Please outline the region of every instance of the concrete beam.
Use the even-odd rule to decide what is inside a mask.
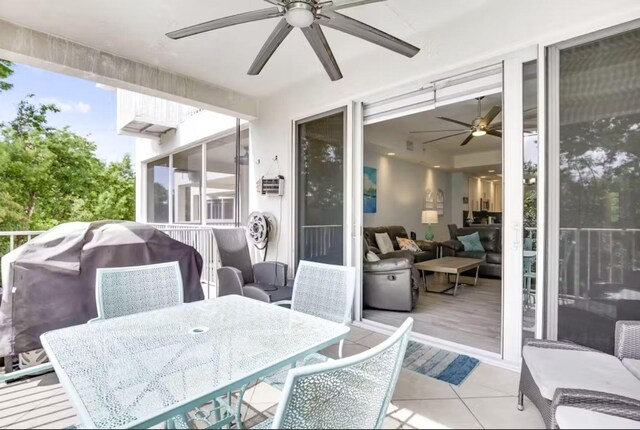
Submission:
[[[55,36],[26,28],[0,19],[0,57],[11,61],[66,74],[108,85],[210,110],[252,121],[257,117],[258,104],[255,99],[237,92],[155,67],[137,62],[89,47]]]

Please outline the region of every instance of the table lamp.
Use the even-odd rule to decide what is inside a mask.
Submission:
[[[431,227],[431,224],[438,224],[438,214],[437,210],[424,210],[422,213],[422,223],[427,225],[426,233],[425,238],[430,241],[434,239],[434,234]]]

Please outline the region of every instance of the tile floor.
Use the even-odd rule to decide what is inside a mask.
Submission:
[[[532,404],[528,402],[523,413],[516,410],[519,374],[485,364],[481,364],[459,388],[440,381],[408,371],[402,370],[383,428],[430,428],[434,429],[445,428],[545,428],[540,415]],[[62,428],[76,423],[74,412],[55,376],[53,373],[7,385],[0,385],[0,428]],[[261,382],[249,389],[244,397],[243,418],[245,427],[249,428],[275,413],[280,392]],[[356,354],[379,343],[386,337],[354,326],[344,349],[345,356]],[[329,356],[336,357],[337,347],[331,347],[323,352]]]

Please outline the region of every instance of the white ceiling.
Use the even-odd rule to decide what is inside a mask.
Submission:
[[[442,120],[437,117],[446,117],[468,123],[470,124],[477,116],[477,101],[472,99],[436,108],[436,109],[376,124],[370,126],[372,131],[379,127],[389,127],[405,135],[406,139],[415,143],[417,149],[421,149],[423,142],[451,135],[457,131],[434,132],[438,130],[455,130],[466,131],[464,127]],[[501,139],[490,135],[475,138],[467,145],[462,148],[461,144],[468,135],[468,133],[435,142],[426,144],[448,154],[455,155],[490,151],[495,150],[501,150]],[[502,106],[502,94],[494,94],[485,97],[482,101],[482,113],[483,117],[494,106]],[[492,124],[502,122],[502,114],[496,117]],[[429,133],[417,134],[411,134],[412,131],[430,131]]]
[[[116,55],[178,73],[257,98],[268,98],[291,88],[305,88],[307,81],[315,83],[314,88],[331,89],[323,92],[328,97],[371,89],[370,83],[390,85],[401,76],[419,75],[441,64],[475,56],[492,55],[501,50],[527,46],[542,35],[548,36],[567,27],[595,20],[608,14],[625,12],[629,19],[638,16],[638,0],[520,0],[391,0],[348,9],[342,12],[407,41],[423,49],[415,58],[409,59],[351,36],[326,28],[327,38],[345,75],[344,81],[332,84],[300,30],[293,31],[274,55],[260,76],[247,76],[246,71],[277,23],[276,19],[235,26],[177,41],[169,40],[164,33],[186,26],[234,14],[270,7],[264,0],[23,0],[0,0],[0,19],[57,36]]]
[[[476,176],[485,176],[489,179],[500,179],[497,175],[502,173],[502,165],[496,162],[496,154],[499,159],[502,149],[502,139],[488,135],[473,139],[467,146],[460,146],[468,134],[454,136],[437,142],[422,144],[426,141],[454,134],[455,132],[435,130],[464,130],[464,127],[439,119],[442,116],[470,123],[477,117],[477,101],[472,99],[444,106],[431,110],[366,126],[365,131],[366,150],[383,154],[394,153],[396,157],[410,162],[432,167],[437,166],[445,170],[460,171]],[[502,94],[494,94],[485,97],[482,102],[482,113],[483,117],[494,106],[502,106]],[[467,160],[464,167],[455,167],[455,157],[478,154],[477,164],[469,165]],[[407,141],[414,142],[414,151],[409,151],[406,147]],[[412,134],[411,131],[426,131],[427,129],[435,132],[420,134]],[[501,113],[491,124],[499,124],[502,119]]]
[[[246,72],[265,41],[278,21],[274,19],[226,28],[176,41],[166,38],[165,33],[187,26],[221,17],[273,6],[262,0],[229,1],[225,0],[111,0],[107,1],[49,0],[2,0],[0,18],[23,26],[55,35],[98,49],[258,97],[265,96],[283,89],[292,81],[299,81],[326,73],[300,31],[294,31],[281,46],[259,77],[246,76]],[[399,37],[408,37],[411,43],[424,45],[408,36],[415,32],[399,15],[410,16],[426,8],[423,0],[392,0],[385,4],[372,4],[346,10],[344,13],[378,27]],[[325,33],[339,62],[372,52],[379,56],[381,61],[411,61],[399,55],[331,29],[326,29]],[[452,6],[442,17],[456,15]],[[411,13],[401,13],[409,8]]]
[[[208,20],[272,6],[263,0],[110,0],[106,1],[50,0],[2,0],[0,18],[30,28],[68,39],[78,43],[234,90],[251,96],[264,97],[285,89],[291,84],[319,76],[326,77],[324,70],[301,32],[296,30],[285,40],[259,77],[245,75],[247,70],[278,21],[273,19],[226,28],[176,41],[168,39],[164,33]],[[384,2],[346,9],[341,12],[379,28],[422,48],[427,48],[428,42],[414,36],[426,29],[454,22],[461,16],[480,9],[488,4],[490,0],[476,0],[470,4],[465,0],[389,0]],[[325,33],[340,65],[360,56],[375,55],[380,62],[392,61],[409,65],[412,60],[332,29],[326,29]]]

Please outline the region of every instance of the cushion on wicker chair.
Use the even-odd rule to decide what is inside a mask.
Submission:
[[[631,372],[636,378],[640,379],[640,360],[636,359],[623,359],[622,362],[629,372]]]
[[[640,400],[640,380],[633,377],[621,361],[614,356],[597,352],[592,352],[565,350],[525,346],[523,350],[523,356],[534,380],[544,398],[552,401],[556,388],[571,388],[598,391],[619,395]]]
[[[556,420],[559,428],[564,429],[636,429],[640,428],[640,422],[624,418],[601,413],[581,408],[566,406],[559,406],[556,411]]]

